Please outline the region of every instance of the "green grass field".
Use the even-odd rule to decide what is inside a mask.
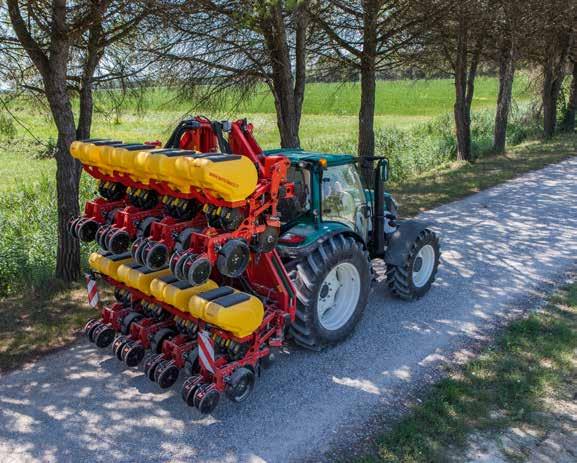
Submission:
[[[377,83],[376,104],[376,116],[388,116],[393,123],[396,116],[403,120],[413,117],[417,120],[451,111],[454,97],[454,84],[450,79],[381,81]],[[311,83],[307,85],[303,110],[304,115],[314,115],[357,116],[360,105],[360,85],[356,83]],[[171,112],[176,111],[185,112],[193,110],[212,112],[204,103],[196,106],[190,101],[182,101],[174,90],[162,88],[154,88],[142,93],[135,93],[127,96],[121,103],[124,109],[134,112]],[[232,112],[228,113],[275,114],[274,102],[267,87],[261,86],[252,92],[249,99],[238,103],[238,97],[231,93],[220,99],[219,106],[229,111],[233,108]],[[499,84],[495,78],[479,77],[476,82],[474,104],[475,109],[494,106]],[[528,80],[523,74],[515,81],[514,94],[518,100],[529,99]],[[120,98],[118,93],[102,92],[97,99],[97,104],[104,108],[113,106]]]
[[[264,149],[278,147],[279,141],[273,101],[264,88],[254,91],[254,96],[232,111],[214,111],[201,107],[195,108],[193,101],[182,101],[174,90],[154,88],[149,89],[138,97],[132,94],[126,96],[119,111],[110,109],[120,101],[118,93],[102,91],[96,94],[96,110],[92,136],[119,138],[126,141],[166,140],[177,123],[187,115],[199,113],[215,118],[247,117],[254,125],[257,139]],[[356,153],[360,89],[358,84],[318,84],[307,86],[301,126],[302,148],[327,152]],[[395,129],[406,130],[451,111],[454,91],[452,80],[432,80],[428,81],[383,81],[378,83],[375,127],[378,134]],[[12,145],[5,143],[0,148],[0,192],[11,188],[21,182],[34,182],[44,175],[53,176],[55,168],[52,160],[32,160],[30,155],[43,149],[41,144],[56,137],[56,132],[46,108],[38,101],[17,100],[10,105],[20,124],[16,124],[18,141]],[[496,101],[497,87],[496,78],[478,78],[474,107],[476,111],[493,109]],[[522,76],[515,85],[515,101],[521,104],[528,100],[527,79]],[[233,108],[234,96],[230,95],[226,99]],[[28,130],[41,142],[33,140]]]

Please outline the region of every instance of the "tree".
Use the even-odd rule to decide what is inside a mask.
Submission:
[[[116,2],[105,0],[92,0],[71,5],[65,0],[52,0],[47,7],[46,2],[30,0],[24,2],[16,0],[7,0],[8,15],[15,35],[12,44],[17,41],[30,60],[40,79],[35,90],[42,92],[48,103],[58,133],[56,156],[56,180],[58,200],[58,245],[55,275],[65,281],[73,281],[80,277],[80,253],[78,241],[67,234],[67,225],[70,219],[79,214],[78,196],[81,165],[69,155],[70,144],[78,137],[83,138],[89,137],[93,107],[92,94],[94,75],[106,48],[127,35],[148,13],[148,4],[138,2]],[[80,107],[78,125],[76,127],[71,98],[72,83],[76,84],[79,93]],[[75,75],[77,69],[82,70]]]
[[[286,1],[258,2],[254,0],[200,0],[196,2],[169,2],[165,10],[166,24],[170,29],[168,43],[161,47],[149,51],[163,57],[171,74],[178,75],[178,84],[187,89],[202,90],[206,93],[202,96],[214,102],[217,95],[222,95],[224,91],[232,89],[242,97],[252,92],[259,83],[265,83],[273,94],[282,148],[300,147],[299,131],[306,80],[306,64],[310,30],[308,11],[309,1]]]
[[[499,88],[496,109],[493,143],[493,151],[500,154],[505,152],[508,123],[511,109],[513,86],[517,62],[519,58],[520,43],[531,30],[529,19],[530,10],[527,10],[527,3],[516,0],[495,0],[491,5],[494,12],[492,35],[496,38],[490,42],[496,44],[495,50],[490,50],[491,57],[498,65]]]
[[[400,65],[399,54],[406,49],[410,49],[415,38],[422,34],[430,22],[434,22],[439,14],[439,2],[412,0],[328,0],[319,2],[321,7],[312,13],[312,18],[326,36],[328,46],[318,48],[324,63],[332,64],[338,67],[352,68],[360,75],[361,97],[359,116],[358,149],[364,181],[368,184],[372,184],[372,163],[363,160],[375,155],[374,117],[376,98],[376,83],[377,73]]]
[[[409,55],[409,59],[428,71],[443,75],[447,74],[453,77],[455,88],[454,118],[457,143],[457,159],[467,161],[472,160],[471,125],[471,111],[474,95],[476,78],[486,43],[486,39],[490,23],[488,15],[489,9],[487,0],[467,0],[460,2],[449,1],[444,3],[443,15],[436,22],[432,23],[421,39],[421,44],[414,54]]]
[[[569,98],[562,125],[563,130],[571,133],[575,131],[576,125],[577,101],[577,47],[574,47],[570,56],[572,71],[572,79],[569,94]]]
[[[538,0],[531,0],[526,7],[531,8],[532,24],[532,34],[526,40],[524,53],[528,61],[540,67],[542,71],[542,101],[544,137],[551,138],[555,133],[557,125],[559,99],[566,73],[568,56],[574,40],[574,25],[577,20],[577,5],[575,1],[557,0],[552,0],[545,2]]]

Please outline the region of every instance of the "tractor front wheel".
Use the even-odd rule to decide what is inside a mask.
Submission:
[[[424,229],[410,246],[410,249],[402,266],[387,265],[387,283],[393,295],[407,301],[419,299],[427,293],[435,279],[439,263],[440,255],[440,245],[438,236],[432,231],[428,229]]]
[[[296,320],[291,326],[290,331],[295,341],[304,347],[318,350],[327,345],[338,343],[346,338],[353,330],[360,318],[367,303],[370,286],[371,276],[369,256],[363,245],[352,238],[340,235],[328,239],[304,259],[297,264],[291,275],[298,297]]]

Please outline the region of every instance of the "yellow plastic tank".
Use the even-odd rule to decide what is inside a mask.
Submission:
[[[186,193],[192,188],[207,189],[215,196],[231,202],[242,201],[253,193],[258,182],[258,173],[256,168],[249,158],[240,155],[220,154],[199,154],[191,151],[177,150],[165,150],[156,152],[138,153],[135,163],[135,175],[167,182],[176,190]]]
[[[124,145],[120,145],[115,147],[108,147],[102,151],[103,162],[113,170],[131,174],[135,169],[135,163],[137,154],[141,152],[148,152],[156,148],[153,146],[138,144],[128,144]]]
[[[224,330],[229,331],[235,336],[241,338],[248,336],[254,332],[261,325],[264,315],[264,307],[261,301],[256,297],[225,286],[207,292],[203,292],[192,296],[189,301],[188,306],[188,312],[195,317],[219,327]]]
[[[146,295],[151,295],[151,284],[153,280],[169,275],[171,271],[167,268],[159,271],[152,271],[135,263],[122,265],[118,268],[117,275],[117,280],[132,288],[136,289]]]
[[[239,155],[212,153],[203,154],[177,149],[155,149],[146,145],[126,144],[117,141],[105,140],[94,140],[96,141],[72,142],[70,153],[84,164],[96,167],[104,173],[110,174],[114,171],[127,173],[135,180],[145,184],[149,184],[151,179],[167,182],[175,190],[187,193],[193,188],[208,190],[213,195],[226,201],[235,202],[244,200],[255,191],[258,181],[258,173],[256,167],[248,157]]]
[[[97,252],[93,252],[89,257],[89,264],[90,268],[97,272],[108,276],[116,280],[118,279],[117,274],[118,268],[123,265],[129,263],[132,259],[129,253],[121,255],[116,255],[106,256]]]
[[[79,141],[74,141],[71,145],[70,152],[73,157],[79,159],[83,164],[109,170],[109,166],[105,162],[105,160],[102,154],[103,150],[123,144],[121,141],[113,140],[109,140],[93,139],[95,140]]]
[[[209,291],[219,287],[214,281],[209,280],[204,284],[196,286],[191,286],[188,282],[179,280],[171,274],[171,275],[157,279],[152,281],[150,286],[152,296],[161,301],[171,305],[184,312],[188,312],[188,303],[191,297],[196,294]]]

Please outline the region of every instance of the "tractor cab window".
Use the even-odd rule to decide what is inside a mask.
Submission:
[[[289,223],[297,219],[310,211],[310,173],[307,169],[291,166],[288,171],[287,180],[294,184],[294,197],[287,199],[281,199],[278,204],[278,208],[281,218],[282,223]]]
[[[363,232],[366,226],[366,200],[360,178],[353,164],[329,167],[323,174],[322,185],[322,214],[323,220],[330,220],[342,222],[359,232]]]

